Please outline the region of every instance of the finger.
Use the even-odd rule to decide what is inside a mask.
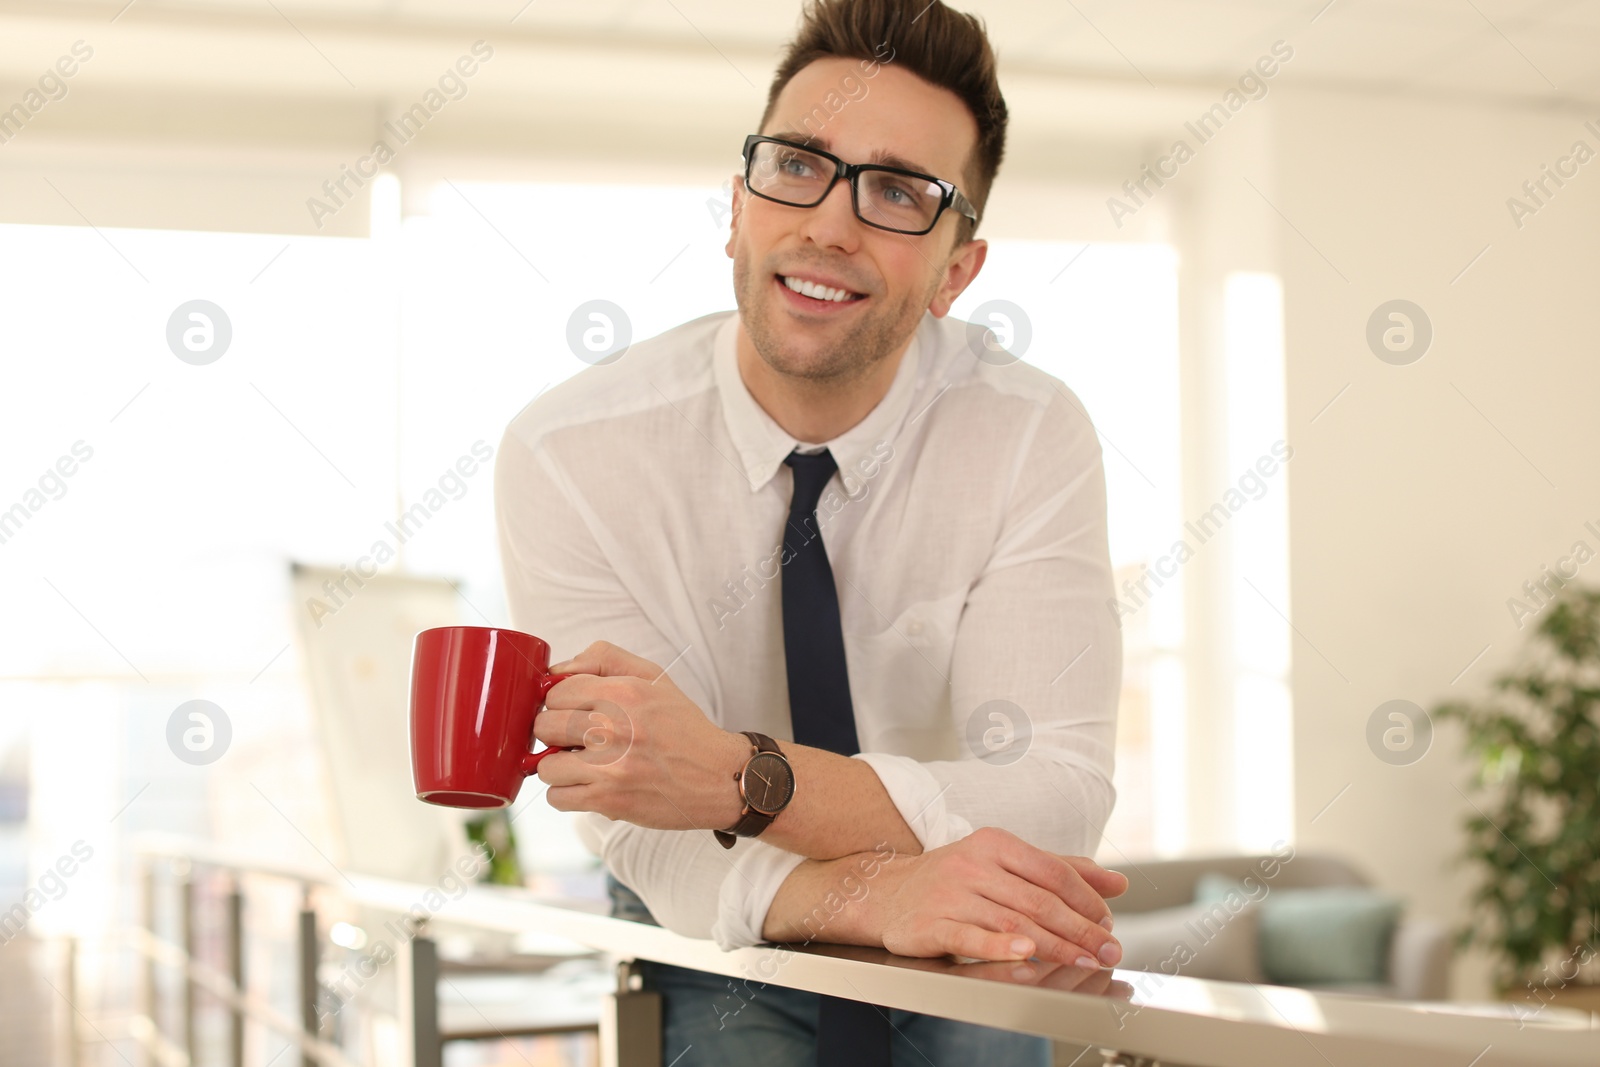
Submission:
[[[545,799],[554,810],[566,812],[577,812],[596,811],[594,804],[592,791],[582,785],[551,786],[546,792]]]
[[[591,645],[576,657],[550,666],[551,673],[588,674],[609,677],[625,675],[653,680],[662,673],[660,666],[609,642],[599,641]]]
[[[1064,857],[1038,849],[1019,840],[999,850],[997,854],[1001,866],[1012,873],[1054,893],[1079,915],[1097,924],[1110,917],[1111,912],[1103,897],[1090,886],[1076,868]]]
[[[1080,954],[1085,951],[1101,965],[1112,966],[1121,961],[1122,952],[1119,943],[1104,927],[1075,911],[1053,892],[1018,876],[1002,871],[988,883],[977,888],[986,898],[1003,907],[1026,916],[1053,935],[1076,948]],[[1065,961],[1076,963],[1078,956],[1074,955]]]
[[[1105,868],[1094,861],[1081,856],[1061,856],[1061,858],[1075,869],[1096,892],[1106,898],[1119,896],[1127,890],[1131,880],[1124,874]]]
[[[637,678],[622,676],[604,677],[587,673],[571,675],[549,689],[544,707],[546,711],[603,710],[614,713],[622,706],[637,706],[641,698],[654,694],[647,693],[648,685]]]
[[[549,786],[552,795],[557,788],[568,788],[590,784],[594,777],[592,769],[574,753],[564,752],[553,752],[540,760],[537,773],[539,780]]]
[[[575,656],[565,660],[550,663],[548,668],[551,673],[575,673],[578,666],[585,665],[597,665],[603,648],[608,642],[594,641]]]
[[[1038,923],[1028,914],[995,902],[985,896],[970,897],[971,905],[953,917],[989,929],[1025,938],[1034,942],[1036,956],[1043,961],[1068,964],[1087,969],[1099,969],[1103,963],[1095,956],[1096,948],[1069,937],[1064,937]]]
[[[608,765],[618,761],[630,751],[635,735],[632,718],[618,706],[607,701],[600,701],[598,707],[591,709],[548,709],[535,718],[534,739],[552,747],[567,749],[574,756],[593,766]]]
[[[1091,889],[1103,899],[1108,896],[1121,896],[1128,886],[1128,877],[1113,870],[1108,870],[1085,856],[1061,856],[1055,853],[1050,853],[1083,878],[1083,884]]]
[[[941,918],[930,924],[929,933],[933,941],[943,952],[981,960],[1025,960],[1035,952],[1037,946],[1028,939],[1014,934],[1000,932],[950,918]]]
[[[536,716],[533,726],[533,735],[535,739],[549,746],[574,747],[581,745],[584,728],[584,716],[589,713],[582,710],[547,708]]]

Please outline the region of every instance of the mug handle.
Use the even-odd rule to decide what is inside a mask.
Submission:
[[[526,777],[537,773],[538,766],[544,757],[554,752],[567,751],[567,749],[553,746],[537,753],[529,752],[524,754],[521,765],[522,774]],[[553,686],[571,676],[570,674],[546,674],[537,682],[538,689],[539,711],[543,708],[548,692]]]

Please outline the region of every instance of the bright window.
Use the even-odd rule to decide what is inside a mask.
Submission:
[[[31,762],[35,799],[49,799],[45,779],[92,783],[68,811],[31,811],[34,866],[53,861],[73,827],[99,820],[107,839],[154,828],[201,834],[249,826],[259,847],[306,855],[306,841],[336,851],[309,743],[312,736],[292,634],[286,561],[347,565],[478,439],[495,446],[506,423],[533,395],[587,366],[566,345],[568,319],[582,302],[605,298],[625,309],[635,340],[734,304],[726,253],[727,194],[716,188],[445,183],[428,196],[428,215],[379,219],[372,240],[52,227],[0,226],[0,283],[8,297],[9,389],[0,394],[0,509],[18,503],[79,440],[93,452],[0,545],[0,697],[9,726],[0,732],[0,792]],[[985,301],[1004,299],[1026,310],[1033,336],[1025,356],[1075,389],[1102,434],[1109,490],[1111,547],[1118,583],[1136,583],[1181,526],[1175,256],[1168,246],[993,241],[985,271],[953,311],[960,318]],[[1170,850],[1183,811],[1183,593],[1181,576],[1168,579],[1124,619],[1126,677],[1119,730],[1118,808],[1107,834],[1107,862]],[[464,621],[505,618],[487,473],[404,547],[404,569],[461,580]],[[235,733],[225,771],[182,764],[167,750],[167,721],[178,704],[201,697],[227,709]],[[197,298],[222,307],[233,333],[226,354],[207,366],[181,361],[168,346],[169,317]],[[561,815],[530,804],[528,828],[555,867],[586,861]],[[87,767],[70,734],[84,727],[109,734]],[[385,188],[378,211],[394,212],[398,197]]]
[[[951,312],[958,317],[972,317],[991,302],[1005,301],[1023,311],[1031,337],[1021,356],[1062,381],[1078,396],[1100,434],[1106,472],[1111,556],[1122,609],[1124,672],[1116,758],[1117,804],[1105,834],[1100,860],[1111,864],[1181,848],[1184,822],[1184,748],[1183,587],[1181,571],[1169,578],[1146,577],[1180,531],[1181,480],[1177,320],[1177,260],[1171,247],[1148,244],[1095,244],[994,240],[983,270]]]

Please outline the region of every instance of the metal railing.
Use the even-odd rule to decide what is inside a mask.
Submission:
[[[713,943],[603,914],[596,903],[550,904],[528,892],[500,887],[469,887],[455,899],[451,912],[408,927],[398,952],[400,1067],[440,1067],[442,1042],[450,1037],[440,1026],[440,959],[428,924],[500,933],[536,932],[565,939],[576,949],[616,960],[618,983],[593,1021],[565,1028],[597,1032],[604,1067],[658,1067],[662,1062],[660,996],[640,988],[634,960],[655,960],[717,975],[825,994],[1046,1037],[1101,1050],[1106,1063],[1218,1067],[1272,1067],[1303,1062],[1361,1063],[1364,1067],[1461,1067],[1468,1063],[1585,1067],[1600,1063],[1600,1022],[1598,1017],[1552,1009],[1531,1020],[1485,1006],[1420,1005],[1278,987],[1125,971],[1122,995],[1096,995],[1079,991],[1077,983],[1007,981],[992,966],[898,957],[879,949],[821,944],[756,946],[724,952]],[[220,1000],[229,1011],[229,1062],[242,1067],[244,1025],[262,1024],[298,1046],[304,1067],[355,1067],[340,1048],[319,1034],[317,1008],[317,898],[322,893],[375,912],[406,916],[432,887],[355,875],[329,877],[317,870],[256,860],[208,844],[173,838],[142,838],[136,846],[144,885],[142,924],[131,940],[146,962],[139,1027],[142,1045],[162,1067],[189,1067],[195,1059],[195,993],[201,991]],[[298,1020],[248,993],[243,945],[244,878],[278,878],[300,886]],[[226,875],[223,967],[207,965],[195,957],[195,871],[208,869]],[[183,978],[181,1022],[175,1039],[158,1027],[157,967],[176,969]],[[155,931],[158,869],[170,875],[179,905],[179,945],[159,938]],[[565,1032],[544,1025],[527,1032]]]
[[[331,877],[313,868],[256,859],[200,841],[147,835],[133,845],[141,887],[141,919],[124,940],[144,960],[139,1006],[130,1018],[129,1033],[160,1067],[191,1067],[197,1059],[196,994],[203,991],[227,1008],[226,1062],[232,1067],[243,1067],[246,1022],[260,1024],[299,1048],[302,1067],[361,1067],[321,1034],[318,971],[322,939],[316,895],[330,892],[347,902],[402,916],[430,887],[359,876]],[[245,950],[245,878],[273,878],[299,887],[301,899],[295,923],[296,1019],[247,989]],[[440,1067],[444,1041],[486,1036],[477,1033],[456,1035],[441,1029],[438,1007],[440,964],[437,948],[425,925],[406,918],[409,936],[400,943],[395,966],[402,989],[398,1000],[405,1067]],[[196,888],[200,871],[218,872],[229,878],[224,900],[223,967],[210,965],[197,958]],[[179,974],[182,993],[177,1036],[167,1035],[160,1026],[159,972],[162,967]],[[163,939],[157,933],[157,904],[163,887],[176,894],[179,944]],[[495,1031],[501,1037],[599,1031],[596,1023],[579,1022]]]

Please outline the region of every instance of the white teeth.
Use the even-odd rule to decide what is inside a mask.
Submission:
[[[854,298],[849,291],[827,287],[808,281],[780,275],[784,284],[792,290],[814,298],[834,302],[846,302]]]

